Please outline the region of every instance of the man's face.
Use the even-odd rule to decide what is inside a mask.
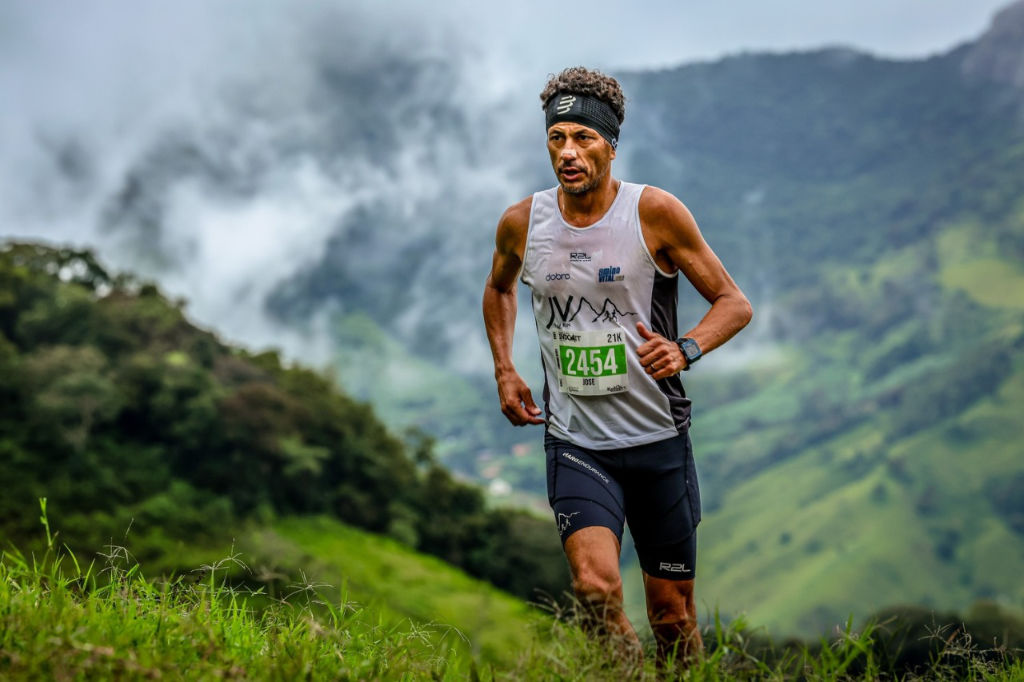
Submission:
[[[598,187],[603,179],[609,173],[611,162],[615,157],[615,149],[593,129],[578,123],[568,122],[558,122],[548,129],[547,145],[553,169],[564,192],[576,195],[584,194]]]

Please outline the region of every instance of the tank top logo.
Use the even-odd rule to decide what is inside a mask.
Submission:
[[[617,266],[608,267],[600,268],[598,272],[598,283],[602,283],[620,281],[624,280],[624,275],[620,274],[621,268]]]

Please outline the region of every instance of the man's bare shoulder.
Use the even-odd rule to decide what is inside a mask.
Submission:
[[[640,217],[644,224],[653,227],[692,222],[692,216],[682,201],[672,194],[660,188],[653,186],[646,186],[640,198],[638,208]]]
[[[508,250],[516,249],[525,240],[525,236],[529,226],[530,213],[532,204],[532,195],[508,207],[499,220],[497,230],[497,242],[499,249]]]
[[[499,227],[504,226],[511,228],[524,228],[528,227],[531,208],[532,204],[532,196],[523,199],[507,208],[499,221]]]

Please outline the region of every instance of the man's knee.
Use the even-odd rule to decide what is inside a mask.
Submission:
[[[570,564],[575,594],[581,602],[602,604],[622,602],[622,582],[619,570],[619,546],[618,539],[610,529],[602,527],[587,527],[579,530],[568,538],[565,545],[566,554]]]
[[[681,608],[677,605],[665,605],[659,608],[648,608],[648,617],[652,630],[670,632],[681,630],[686,630],[696,627],[697,619],[693,609]]]
[[[693,581],[668,581],[649,578],[647,586],[647,606],[648,618],[652,626],[664,625],[670,627],[691,625],[696,619],[696,612]]]
[[[693,581],[670,581],[647,578],[647,592],[648,616],[652,631],[658,644],[658,655],[659,665],[664,664],[676,655],[683,665],[701,650],[703,645],[697,622],[694,596]]]
[[[689,632],[697,628],[697,620],[694,614],[687,612],[665,610],[652,614],[650,610],[648,613],[650,625],[656,637],[675,639],[679,633]]]
[[[623,584],[616,565],[612,571],[605,567],[593,566],[583,566],[578,568],[573,577],[573,588],[577,598],[584,604],[597,605],[621,605],[623,595],[622,590]]]

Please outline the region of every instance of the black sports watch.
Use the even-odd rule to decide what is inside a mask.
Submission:
[[[702,357],[702,352],[696,341],[691,338],[687,337],[685,338],[678,338],[676,342],[687,361],[687,365],[682,370],[687,371],[696,362]]]

